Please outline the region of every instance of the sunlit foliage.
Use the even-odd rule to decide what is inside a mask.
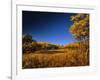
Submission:
[[[88,40],[89,38],[89,14],[80,14],[82,13],[71,16],[71,21],[73,21],[73,23],[70,28],[71,29],[69,29],[73,36],[78,40]]]

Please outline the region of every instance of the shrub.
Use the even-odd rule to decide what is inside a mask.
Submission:
[[[26,34],[22,36],[22,40],[23,44],[28,44],[32,42],[33,40],[32,41],[32,36],[28,34]]]

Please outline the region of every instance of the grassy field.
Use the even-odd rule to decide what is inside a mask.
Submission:
[[[41,68],[56,67],[67,67],[82,66],[88,66],[89,64],[89,50],[88,50],[84,48],[62,48],[62,49],[46,50],[41,50],[30,53],[24,53],[22,56],[22,67],[23,69],[34,68]]]

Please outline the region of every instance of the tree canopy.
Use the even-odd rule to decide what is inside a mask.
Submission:
[[[29,34],[24,34],[22,37],[23,41],[22,39],[24,45],[25,42],[25,44],[35,42],[37,41],[33,40],[31,35]]]
[[[79,13],[81,14],[78,14],[71,16],[71,21],[73,21],[73,23],[70,28],[69,30],[72,34],[72,36],[73,36],[78,40],[88,40],[89,38],[89,14],[85,14]]]

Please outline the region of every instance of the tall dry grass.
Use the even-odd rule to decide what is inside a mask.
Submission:
[[[23,54],[22,59],[22,65],[23,69],[32,68],[41,68],[56,67],[66,67],[81,66],[85,66],[89,65],[89,45],[86,43],[80,42],[82,43],[76,43],[75,45],[75,43],[67,45],[67,46],[62,49],[48,50],[32,52],[33,53],[27,53]],[[77,47],[74,46],[77,45]]]

